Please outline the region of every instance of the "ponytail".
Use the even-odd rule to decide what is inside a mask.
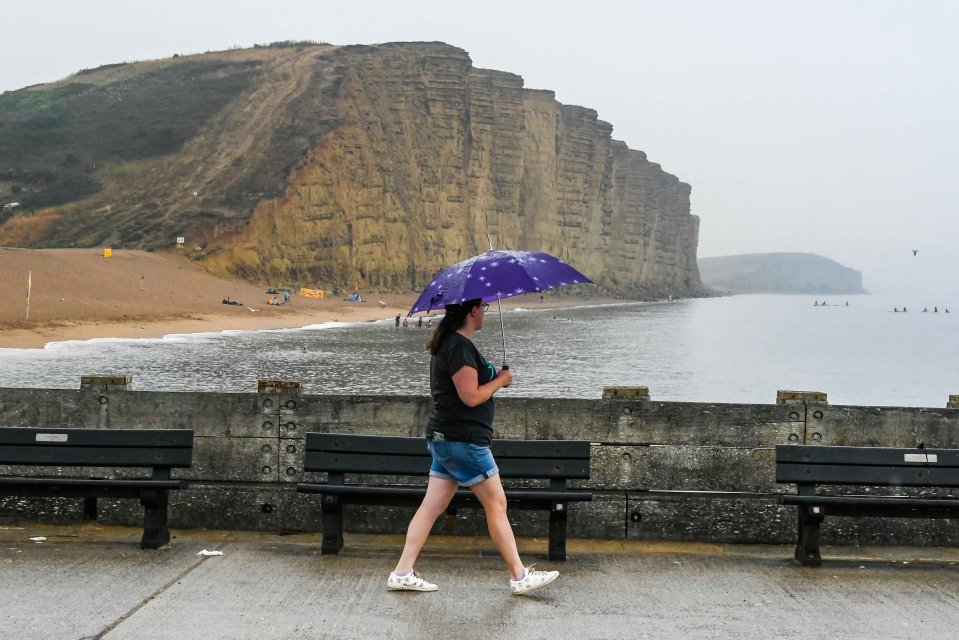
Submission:
[[[472,309],[482,304],[482,299],[478,298],[458,304],[445,305],[445,314],[433,334],[426,346],[427,351],[432,355],[436,355],[445,339],[462,327],[465,323],[467,317]]]

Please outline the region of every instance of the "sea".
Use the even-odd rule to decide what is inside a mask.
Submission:
[[[830,404],[944,407],[949,394],[959,394],[959,303],[947,313],[948,301],[913,301],[880,294],[847,296],[746,295],[653,302],[591,305],[557,309],[543,308],[533,296],[525,307],[498,313],[494,301],[482,330],[473,335],[478,349],[499,368],[505,361],[514,372],[515,383],[497,397],[599,398],[608,386],[648,386],[652,400],[733,403],[774,403],[779,389],[826,392]],[[81,375],[99,373],[132,374],[134,390],[253,392],[259,379],[299,380],[310,394],[351,394],[428,395],[428,356],[425,346],[430,330],[414,321],[408,328],[396,327],[392,317],[364,323],[326,323],[293,329],[169,335],[159,339],[100,339],[51,343],[43,349],[0,349],[0,387],[78,388]]]

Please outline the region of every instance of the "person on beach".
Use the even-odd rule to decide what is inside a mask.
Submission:
[[[482,329],[487,307],[480,298],[444,307],[446,312],[426,346],[430,354],[430,384],[432,404],[426,430],[427,447],[432,457],[426,495],[409,525],[403,553],[387,581],[388,590],[436,591],[438,586],[423,579],[413,567],[435,521],[446,510],[459,486],[469,487],[484,508],[490,535],[507,565],[511,594],[519,595],[547,585],[558,577],[558,571],[537,571],[521,561],[507,513],[507,502],[496,463],[491,453],[494,411],[493,394],[514,382],[511,370],[498,371],[483,358],[470,339],[475,331]]]

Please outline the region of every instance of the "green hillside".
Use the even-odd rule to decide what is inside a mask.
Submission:
[[[861,273],[822,256],[805,253],[770,253],[702,258],[698,261],[701,278],[705,285],[734,293],[850,294],[864,293]]]

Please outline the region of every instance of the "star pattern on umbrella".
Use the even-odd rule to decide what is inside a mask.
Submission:
[[[591,281],[571,267],[566,261],[542,252],[492,250],[482,254],[468,258],[435,273],[415,304],[411,313],[421,312],[448,304],[479,298],[489,302],[499,297],[508,297],[547,290],[554,287]]]

